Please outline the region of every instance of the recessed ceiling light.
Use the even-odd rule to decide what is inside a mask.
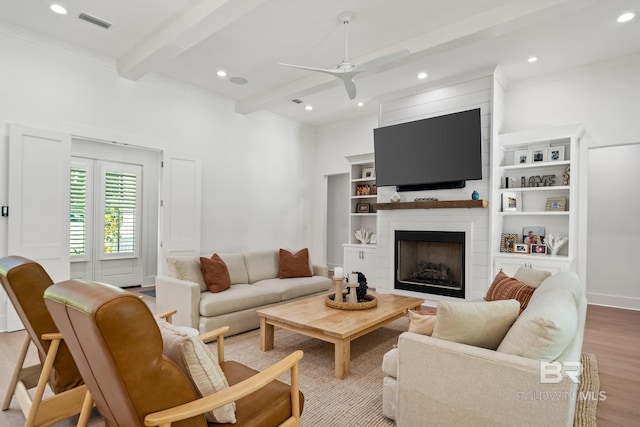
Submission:
[[[227,75],[226,71],[222,70],[218,70],[216,73],[217,76],[222,78],[227,76]]]
[[[305,110],[309,111],[313,110],[313,107],[310,105],[306,105],[305,108]]]
[[[364,106],[364,102],[361,101],[357,103],[358,108],[359,107],[363,107]]]
[[[617,19],[617,23],[621,23],[627,22],[635,18],[635,13],[633,12],[622,13]]]
[[[67,14],[67,11],[65,7],[59,4],[53,4],[51,5],[50,6],[50,10],[58,14],[65,15]]]
[[[530,63],[534,63],[538,61],[538,57],[536,56],[531,56],[528,58],[528,62]]]
[[[417,78],[420,79],[426,79],[428,76],[429,75],[425,72],[421,72],[417,74]]]
[[[246,78],[240,77],[232,77],[231,79],[230,77],[230,82],[235,83],[233,84],[243,85],[248,83],[248,81]]]

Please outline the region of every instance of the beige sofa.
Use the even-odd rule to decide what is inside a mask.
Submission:
[[[400,335],[397,349],[390,350],[384,357],[382,369],[386,376],[383,385],[383,413],[400,427],[460,425],[489,426],[572,426],[574,417],[577,385],[564,373],[561,379],[542,368],[542,362],[580,362],[587,305],[584,286],[574,273],[563,272],[545,279],[534,292],[528,305],[512,325],[495,351],[408,332]],[[565,372],[575,368],[569,366]],[[548,347],[545,353],[541,347]]]
[[[201,272],[199,257],[179,257],[167,259],[168,276],[157,276],[156,281],[156,308],[159,312],[177,308],[177,312],[173,317],[173,324],[196,328],[202,333],[224,326],[230,326],[229,334],[235,334],[258,328],[259,320],[256,310],[326,292],[332,287],[332,281],[328,277],[328,271],[326,267],[311,265],[313,276],[279,279],[279,250],[268,250],[235,254],[219,254],[227,267],[231,281],[231,287],[219,293],[209,292]]]

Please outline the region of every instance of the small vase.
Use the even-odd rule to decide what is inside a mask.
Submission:
[[[478,192],[474,190],[471,197],[472,197],[472,200],[479,200],[479,194]]]

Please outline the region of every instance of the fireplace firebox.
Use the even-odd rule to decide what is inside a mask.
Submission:
[[[396,289],[461,298],[465,298],[465,232],[433,231],[413,231],[395,230],[395,264],[394,285]]]

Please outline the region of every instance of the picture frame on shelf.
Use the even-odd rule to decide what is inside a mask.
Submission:
[[[529,245],[524,243],[517,243],[514,245],[514,249],[513,251],[514,253],[527,254],[529,253]]]
[[[544,244],[545,228],[541,226],[524,226],[523,229],[523,237],[522,242],[526,244]]]
[[[564,160],[565,148],[564,146],[554,146],[552,147],[547,147],[546,150],[546,161],[551,162],[562,161]]]
[[[356,196],[369,196],[371,193],[371,186],[368,184],[359,184],[357,185],[356,186]]]
[[[372,234],[370,238],[370,239],[369,243],[373,245],[377,244],[377,236],[376,234]]]
[[[521,196],[521,192],[502,192],[502,212],[518,212],[522,211]]]
[[[375,168],[371,167],[367,167],[362,169],[362,179],[371,179],[375,177]]]
[[[512,253],[514,249],[515,244],[517,243],[518,235],[515,233],[502,233],[501,236],[500,248],[500,252],[508,253]]]
[[[551,198],[547,198],[545,209],[547,211],[566,211],[567,209],[567,198],[565,197],[555,197]]]
[[[547,253],[547,246],[543,244],[533,244],[531,245],[530,246],[530,250],[531,254],[542,255],[546,255]]]
[[[532,150],[532,163],[541,163],[546,161],[546,152],[548,147],[544,146],[539,146],[537,147],[533,147]]]
[[[514,156],[514,165],[520,165],[532,163],[532,150],[530,149],[526,149],[522,150],[516,150]]]
[[[356,213],[370,213],[371,207],[369,203],[358,203],[356,206]]]

